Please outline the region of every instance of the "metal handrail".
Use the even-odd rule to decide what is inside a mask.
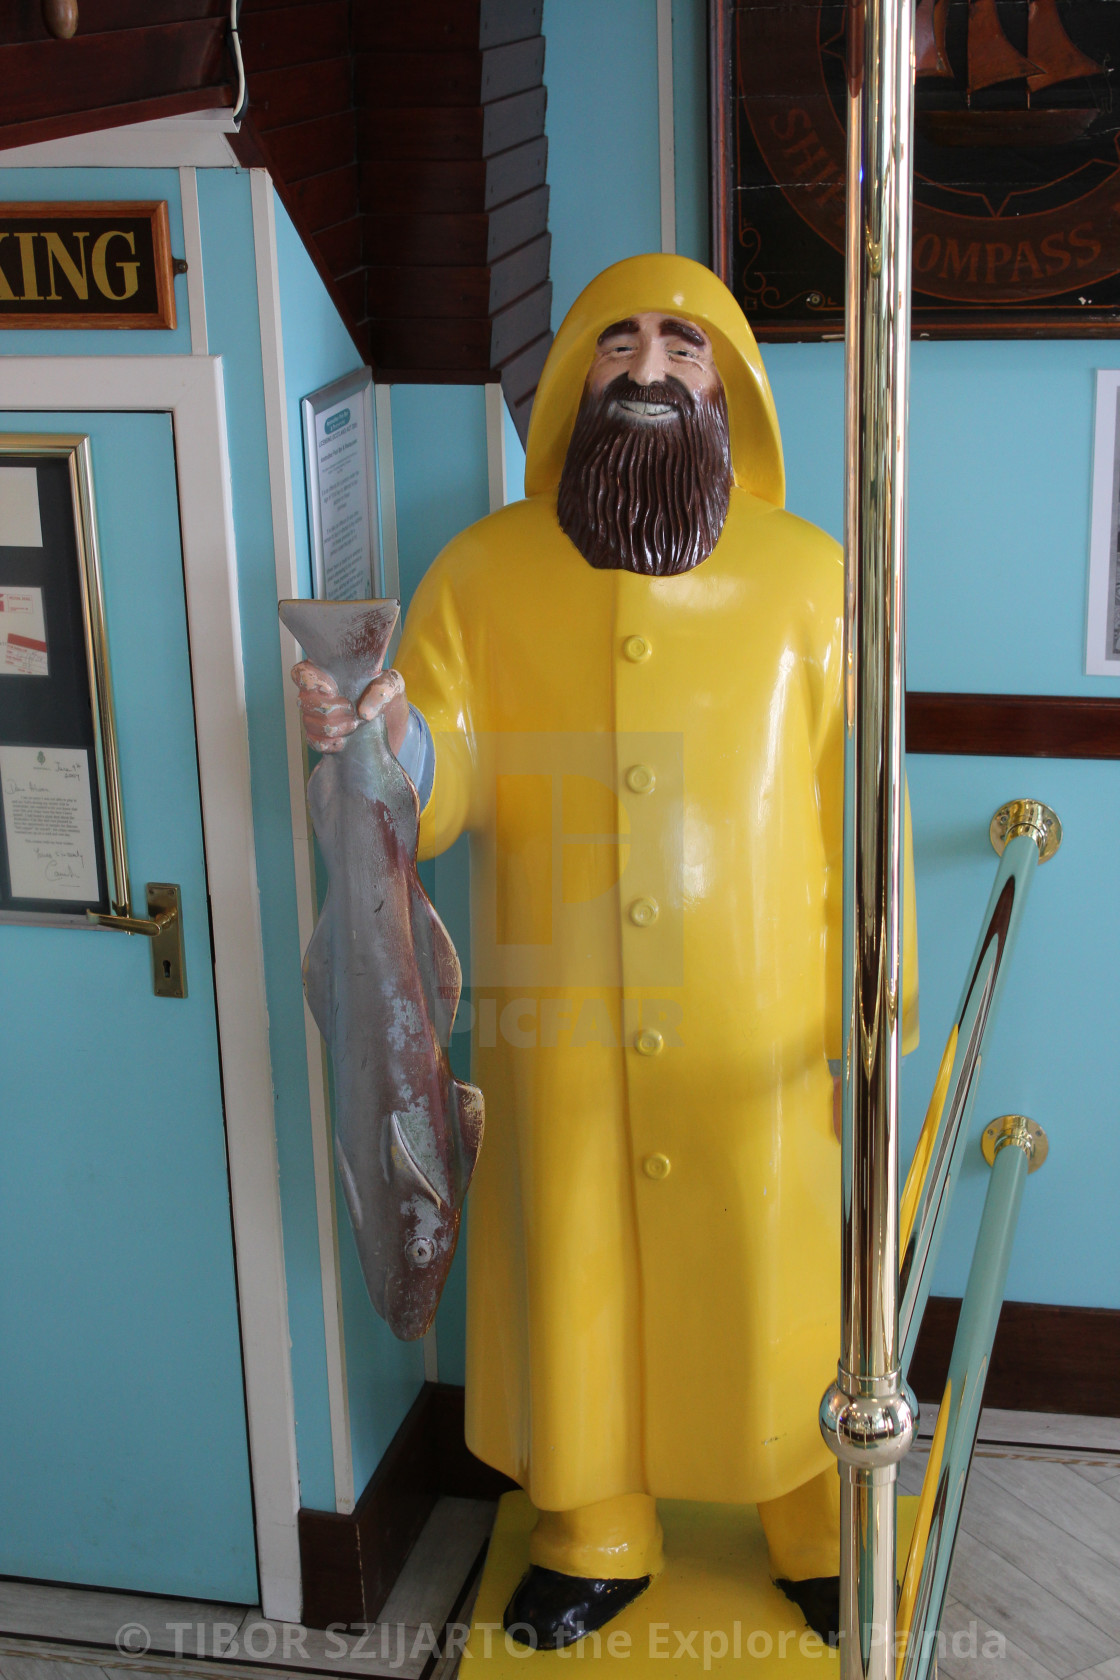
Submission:
[[[992,1170],[933,1441],[899,1599],[896,1626],[897,1680],[927,1680],[935,1657],[960,1516],[979,1423],[983,1393],[1002,1302],[1025,1180],[1046,1158],[1046,1137],[1039,1126],[1019,1115],[1007,1115],[992,1123],[984,1133],[984,1151]]]
[[[1000,862],[926,1117],[900,1202],[900,1285],[899,1338],[901,1370],[908,1371],[930,1288],[950,1200],[965,1148],[986,1038],[994,1017],[1035,867],[1055,854],[1061,842],[1061,823],[1050,807],[1034,800],[1017,800],[1001,807],[991,820],[990,837]]]

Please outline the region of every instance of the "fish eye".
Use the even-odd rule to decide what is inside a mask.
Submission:
[[[435,1256],[436,1249],[434,1241],[429,1237],[420,1236],[412,1239],[405,1245],[404,1252],[406,1257],[411,1264],[418,1267],[427,1266]]]

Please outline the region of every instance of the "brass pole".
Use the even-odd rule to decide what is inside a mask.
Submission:
[[[898,1352],[898,1101],[900,1042],[900,902],[903,805],[903,631],[906,447],[909,360],[913,94],[913,0],[857,0],[848,11],[849,67],[846,337],[844,1031],[841,1350],[837,1380],[822,1401],[821,1424],[841,1468],[841,1680],[887,1680],[895,1664],[895,1499],[898,1462],[911,1443],[914,1423],[912,1403],[901,1381]]]

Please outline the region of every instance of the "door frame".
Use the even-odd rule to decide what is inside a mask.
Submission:
[[[0,357],[0,409],[23,411],[150,411],[170,413],[174,439],[206,867],[211,904],[215,984],[261,1601],[266,1618],[296,1622],[302,1611],[297,1519],[299,1491],[273,1091],[253,825],[236,559],[221,359],[204,355],[124,356]]]

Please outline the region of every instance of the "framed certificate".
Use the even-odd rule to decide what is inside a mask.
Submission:
[[[381,534],[377,475],[372,372],[366,366],[301,399],[307,480],[311,555],[314,593],[318,599],[347,600],[399,595],[395,567],[386,568]]]
[[[128,873],[88,437],[56,434],[0,434],[0,920],[89,925],[85,912],[127,913]]]

